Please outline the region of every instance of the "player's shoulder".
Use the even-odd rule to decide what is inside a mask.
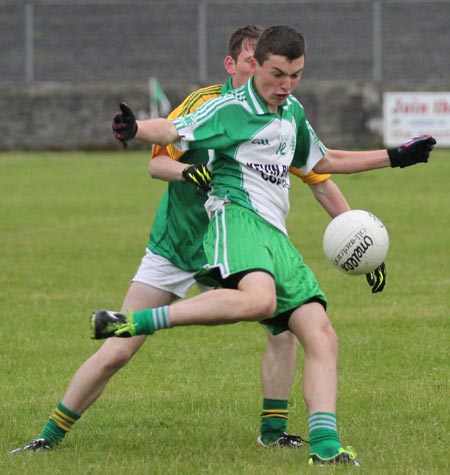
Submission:
[[[186,115],[198,108],[200,105],[209,100],[217,97],[221,95],[222,88],[223,84],[216,84],[201,88],[195,91],[188,95],[181,105],[182,106],[181,115]]]

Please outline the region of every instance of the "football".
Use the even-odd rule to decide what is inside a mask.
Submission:
[[[348,275],[357,275],[366,274],[375,269],[384,262],[389,248],[389,238],[387,230],[382,221],[373,214],[364,210],[350,210],[339,215],[330,222],[325,231],[323,239],[323,249],[329,261],[340,271]]]

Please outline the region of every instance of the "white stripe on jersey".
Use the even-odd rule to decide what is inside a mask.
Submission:
[[[253,89],[252,88],[248,88],[249,96],[250,96],[254,106],[257,111],[258,114],[262,114],[265,112],[260,105],[258,100],[254,93]]]

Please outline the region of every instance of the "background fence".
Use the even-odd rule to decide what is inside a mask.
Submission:
[[[286,22],[304,32],[308,43],[307,64],[304,80],[354,80],[382,82],[407,80],[416,83],[448,81],[450,76],[450,1],[317,0],[304,1],[254,0],[227,1],[221,0],[161,0],[157,1],[121,0],[0,0],[0,83],[56,81],[61,82],[86,83],[128,81],[143,81],[154,75],[167,85],[184,83],[201,84],[222,81],[225,75],[222,64],[228,36],[236,27],[249,23],[257,23],[265,26]]]
[[[327,146],[334,148],[379,147],[381,143],[382,92],[392,90],[450,91],[450,1],[412,0],[306,0],[233,0],[0,0],[0,110],[9,112],[0,141],[0,150],[68,150],[117,149],[118,145],[111,134],[110,122],[119,101],[126,100],[141,117],[148,113],[149,103],[148,79],[153,76],[159,79],[173,105],[178,104],[187,94],[200,85],[222,82],[226,76],[223,65],[229,34],[238,27],[252,22],[265,26],[286,22],[304,32],[307,40],[306,67],[298,93],[311,123]],[[132,148],[146,148],[149,144],[133,141]]]

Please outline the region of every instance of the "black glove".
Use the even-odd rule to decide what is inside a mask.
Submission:
[[[396,148],[386,149],[391,163],[391,167],[399,167],[403,168],[421,162],[427,162],[431,151],[436,143],[435,139],[429,135],[425,135],[418,137],[416,137]]]
[[[382,292],[385,286],[387,273],[385,263],[383,263],[378,267],[366,275],[366,279],[368,283],[372,288],[372,293]]]
[[[136,136],[138,128],[135,116],[133,112],[126,103],[120,103],[120,108],[122,112],[115,115],[113,119],[112,128],[114,136],[118,140],[123,144],[124,148],[127,148],[127,142]]]
[[[182,172],[182,176],[185,182],[192,183],[194,184],[206,192],[210,191],[210,187],[209,184],[211,177],[210,173],[205,164],[196,163],[196,164],[188,165]]]

